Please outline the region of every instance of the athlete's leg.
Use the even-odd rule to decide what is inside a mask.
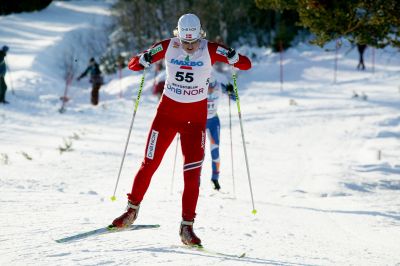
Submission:
[[[189,123],[184,126],[180,133],[181,135],[181,143],[184,162],[184,189],[182,199],[182,217],[184,221],[193,221],[196,215],[196,207],[199,193],[200,177],[202,164],[204,156],[205,140],[206,134],[205,136],[206,119],[204,122],[194,123]]]
[[[97,105],[99,101],[99,92],[101,85],[102,84],[98,84],[96,83],[92,85],[91,98],[91,102],[93,105]]]
[[[212,160],[212,180],[218,180],[219,176],[220,168],[220,157],[219,153],[220,133],[220,121],[218,117],[219,116],[216,116],[212,118],[207,123],[207,127],[209,135],[210,144],[210,148]]]
[[[177,131],[176,127],[169,117],[165,115],[157,113],[150,130],[147,141],[144,159],[138,172],[135,177],[131,193],[128,194],[128,198],[132,204],[139,205],[143,198],[147,190],[153,175],[160,163],[168,147],[172,141]]]

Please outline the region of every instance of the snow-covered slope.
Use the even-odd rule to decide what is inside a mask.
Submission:
[[[235,194],[231,175],[228,99],[222,99],[219,113],[222,125],[221,162],[221,192],[214,192],[210,183],[211,167],[210,154],[206,152],[195,230],[207,248],[224,254],[210,254],[182,248],[178,234],[180,220],[182,184],[181,155],[177,155],[177,172],[172,180],[174,156],[176,141],[170,146],[142,204],[137,224],[161,224],[160,229],[110,234],[65,244],[54,243],[54,239],[104,226],[123,212],[133,179],[142,158],[148,130],[158,102],[150,92],[154,74],[149,72],[135,121],[126,159],[117,192],[117,202],[109,201],[113,192],[133,110],[133,100],[137,94],[141,74],[124,69],[122,81],[116,76],[107,77],[108,83],[102,87],[99,107],[89,105],[90,84],[86,81],[74,82],[69,92],[71,99],[64,114],[57,112],[65,85],[57,61],[60,51],[72,42],[74,33],[87,31],[93,21],[107,21],[109,17],[108,4],[101,1],[52,2],[47,9],[40,12],[0,17],[0,45],[7,44],[11,48],[7,57],[10,69],[7,80],[15,95],[8,91],[9,106],[0,105],[0,197],[2,225],[0,231],[0,265],[7,265],[206,265],[394,265],[400,263],[400,207],[399,203],[400,179],[400,115],[400,58],[394,49],[366,50],[366,72],[356,71],[358,52],[345,43],[339,52],[337,83],[333,84],[335,52],[301,44],[283,54],[284,84],[281,92],[279,56],[266,49],[241,48],[243,52],[257,55],[252,70],[239,73],[240,101],[257,215],[253,214],[236,106],[232,105]],[[232,256],[244,253],[244,259]],[[372,73],[372,57],[376,62]],[[69,151],[60,152],[71,144]]]

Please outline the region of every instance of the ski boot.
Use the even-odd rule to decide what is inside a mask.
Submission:
[[[217,179],[211,179],[211,181],[212,181],[214,185],[214,189],[218,191],[222,188],[221,187]]]
[[[189,246],[200,247],[202,247],[201,242],[201,241],[195,234],[193,230],[193,221],[182,221],[180,227],[180,232],[179,232],[181,239],[182,243]]]
[[[130,202],[128,201],[127,209],[126,212],[114,220],[112,223],[113,226],[119,228],[124,228],[130,226],[136,220],[139,210],[140,205],[134,205]]]

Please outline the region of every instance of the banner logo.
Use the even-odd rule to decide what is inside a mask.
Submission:
[[[204,131],[202,131],[201,147],[203,150],[205,149],[206,135]]]
[[[156,144],[159,132],[154,130],[152,130],[149,141],[147,149],[147,152],[146,157],[150,159],[152,159],[154,158],[154,154],[156,149]]]
[[[228,51],[228,50],[220,46],[219,45],[216,51],[216,53],[222,55],[222,56],[226,56]]]
[[[163,48],[161,44],[158,45],[151,49],[150,53],[152,54],[150,55],[154,55],[163,50]]]
[[[188,61],[173,59],[171,59],[170,63],[177,65],[184,66],[202,66],[205,64],[201,61]]]

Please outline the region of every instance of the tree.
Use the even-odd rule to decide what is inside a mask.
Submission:
[[[107,65],[107,71],[115,71],[115,59],[124,54],[127,58],[135,51],[142,51],[157,41],[172,37],[172,32],[176,28],[179,17],[186,13],[194,13],[199,17],[209,40],[216,40],[218,35],[227,46],[251,45],[268,46],[272,45],[277,51],[281,40],[284,48],[289,47],[299,28],[295,24],[298,20],[298,15],[296,11],[290,10],[279,12],[257,8],[255,1],[245,0],[117,0],[113,7],[113,16],[114,20],[109,46],[106,53],[103,57],[102,66]]]
[[[41,10],[47,7],[52,1],[53,0],[17,0],[19,1],[13,0],[1,0],[0,3],[0,15],[6,15],[12,13],[29,12]]]
[[[317,36],[312,42],[321,46],[327,42],[343,36],[353,43],[365,44],[380,48],[390,45],[400,47],[399,31],[400,21],[400,5],[398,0],[355,0],[351,1],[345,0],[325,0],[321,1],[313,0],[255,0],[257,6],[262,9],[291,10],[297,10],[300,20],[299,25],[304,26]]]
[[[254,1],[244,0],[132,0],[118,0],[114,6],[115,22],[113,43],[119,43],[119,47],[125,47],[126,50],[143,50],[156,41],[171,37],[173,29],[177,26],[177,21],[182,14],[189,13],[194,13],[199,16],[202,26],[207,33],[207,39],[213,40],[219,35],[227,45],[231,45],[235,43],[257,45],[269,45],[274,42],[274,36],[278,34],[278,28],[285,29],[289,44],[291,39],[295,36],[298,29],[295,25],[298,19],[297,12],[290,10],[284,12],[284,16],[280,16],[280,12],[276,12],[272,10],[267,10],[259,9]]]

